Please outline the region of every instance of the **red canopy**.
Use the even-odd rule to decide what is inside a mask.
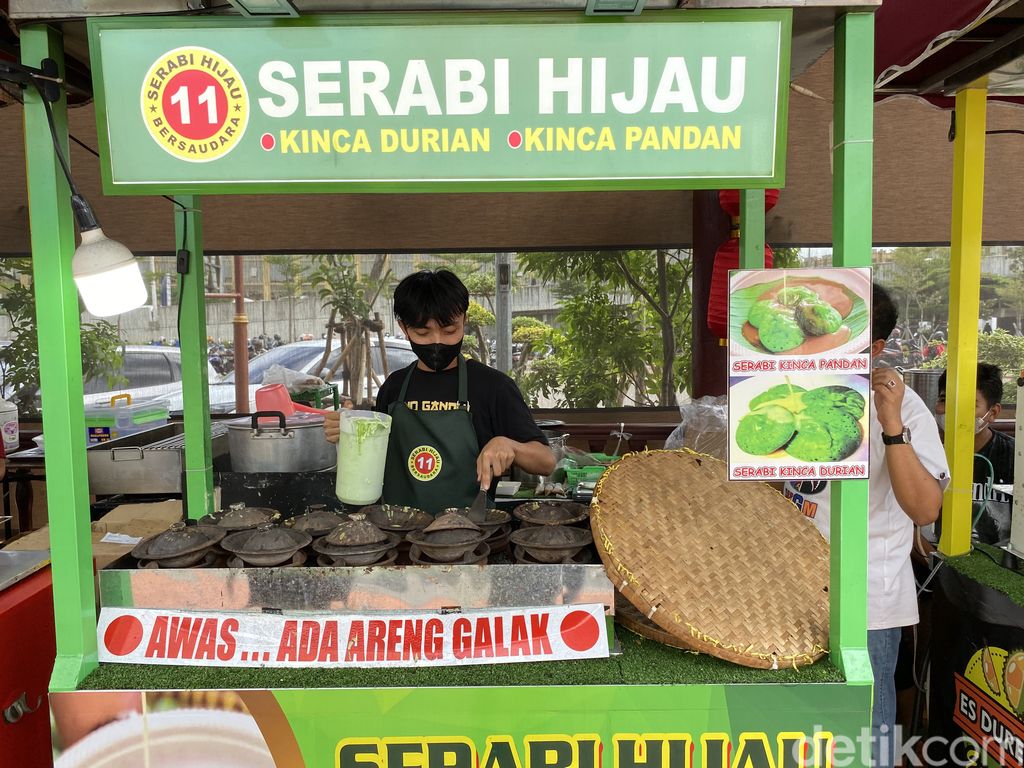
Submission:
[[[953,99],[941,92],[946,78],[953,77],[968,58],[992,48],[993,43],[1020,28],[1021,18],[1000,15],[1017,0],[885,0],[876,12],[876,37],[875,60],[876,88],[881,99],[900,93],[915,93],[940,106],[951,106]],[[1007,101],[1022,102],[1020,98],[996,97]]]

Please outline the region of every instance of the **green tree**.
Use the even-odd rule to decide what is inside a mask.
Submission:
[[[623,362],[621,370],[634,380],[638,400],[650,403],[645,393],[652,391],[657,394],[654,404],[673,405],[677,402],[676,391],[679,385],[688,383],[691,356],[690,339],[692,296],[691,288],[692,260],[690,251],[661,249],[653,252],[640,250],[520,254],[520,261],[528,271],[559,287],[564,296],[594,296],[594,290],[617,296],[617,306],[627,308],[638,321],[637,332],[643,334],[653,331],[661,340],[656,349],[645,350],[644,343],[632,344],[632,358]],[[580,327],[572,339],[581,346],[580,352],[585,355],[588,348],[597,348],[614,329],[602,325],[595,319],[589,327]],[[574,320],[582,308],[570,298],[563,305],[559,320],[564,325]],[[589,375],[594,378],[594,371],[609,370],[595,366]],[[661,360],[653,371],[649,361]]]
[[[899,247],[888,253],[888,258],[894,265],[885,279],[886,286],[893,289],[902,305],[899,318],[906,325],[924,320],[935,321],[938,317],[945,318],[948,311],[946,307],[949,279],[949,259],[948,250],[922,247]]]
[[[493,326],[496,321],[494,314],[476,301],[471,300],[466,314],[465,329],[468,334],[472,334],[471,338],[476,340],[467,351],[478,360],[486,364],[488,360],[488,347],[482,331],[483,326]]]
[[[1010,306],[1015,314],[1018,327],[1024,327],[1024,247],[1016,246],[1008,249],[1010,276],[1001,280],[1001,284],[996,287],[996,292],[1000,299]]]
[[[295,301],[301,296],[308,284],[308,276],[307,258],[291,255],[272,255],[266,257],[268,263],[275,267],[281,276],[281,280],[276,282],[273,288],[278,297],[286,298],[288,302],[289,314],[289,321],[287,342],[295,341],[294,315]]]
[[[799,248],[791,247],[779,247],[773,249],[773,268],[795,268],[800,266]]]
[[[325,369],[332,350],[335,333],[340,337],[342,351],[327,375],[332,378],[340,367],[343,380],[349,381],[352,390],[349,394],[359,400],[362,380],[367,376],[366,361],[368,351],[366,341],[368,332],[377,332],[382,327],[379,320],[369,318],[371,309],[380,292],[390,285],[391,274],[386,253],[377,256],[369,273],[360,276],[354,256],[348,255],[327,254],[314,257],[314,267],[310,279],[321,301],[321,306],[329,311],[324,353],[318,366],[319,371]],[[381,355],[386,365],[386,356],[381,349]]]
[[[558,407],[582,408],[620,406],[630,397],[635,404],[650,405],[652,394],[647,361],[655,355],[659,340],[657,325],[650,322],[650,315],[641,302],[618,303],[602,285],[594,283],[564,299],[559,318],[562,327],[548,331],[545,341],[551,348],[550,353],[514,373],[529,403],[536,405],[540,397],[554,399]]]
[[[10,323],[10,344],[0,350],[0,376],[3,392],[18,405],[21,417],[35,418],[40,414],[39,389],[39,359],[35,301],[31,273],[31,262],[27,259],[10,259],[0,262],[0,310]],[[110,388],[114,388],[126,381],[119,372],[123,365],[124,336],[118,327],[104,320],[81,324],[82,369],[85,380],[105,377]]]
[[[1010,384],[1004,388],[1004,402],[1016,402],[1016,378],[1024,369],[1024,336],[1017,336],[998,329],[989,334],[978,334],[978,361],[999,366],[1003,373],[1004,383]],[[943,354],[923,364],[924,368],[946,368],[948,363],[947,354]]]

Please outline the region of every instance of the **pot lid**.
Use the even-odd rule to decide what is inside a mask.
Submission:
[[[201,522],[214,524],[228,530],[243,530],[256,527],[258,525],[276,520],[281,514],[275,509],[259,507],[247,507],[244,502],[237,502],[229,505],[228,509],[202,518]]]
[[[366,507],[361,511],[372,523],[383,530],[406,532],[421,529],[431,523],[434,518],[428,513],[410,506],[382,504]]]
[[[589,509],[584,505],[573,502],[556,503],[550,502],[528,502],[515,507],[513,514],[522,521],[537,525],[566,525],[585,520],[589,515]]]
[[[481,532],[482,529],[470,520],[470,519],[453,508],[452,510],[447,510],[422,530],[426,534],[446,531],[464,529],[475,532]]]
[[[544,525],[518,529],[510,535],[510,540],[527,548],[561,548],[584,545],[592,541],[591,531],[584,529],[558,525]]]
[[[482,530],[491,534],[494,530],[510,521],[511,517],[510,513],[494,508],[487,509],[485,518],[481,521],[471,521],[469,507],[461,507],[444,509],[443,514],[456,513],[468,519]]]
[[[324,422],[324,415],[301,412],[286,416],[282,413],[274,412],[260,412],[259,415],[255,414],[248,415],[242,418],[225,422],[229,429],[250,431],[254,428],[254,423],[262,430],[268,430],[279,429],[283,416],[285,426],[290,429],[296,428],[321,427]]]
[[[332,530],[324,539],[325,543],[335,546],[362,546],[382,542],[388,539],[387,534],[368,520],[364,514],[358,513],[351,516]]]
[[[305,512],[285,521],[284,526],[309,533],[314,536],[326,534],[346,520],[346,516],[342,514],[329,509],[323,504],[315,504],[307,507]]]
[[[252,530],[240,531],[224,538],[221,544],[224,549],[239,555],[246,555],[282,552],[299,549],[309,544],[313,539],[308,533],[278,526],[272,523],[265,523]]]
[[[174,557],[198,551],[213,546],[223,538],[227,531],[216,526],[204,525],[187,526],[185,522],[179,521],[174,523],[165,531],[143,540],[131,552],[137,559],[153,559]]]
[[[326,536],[316,539],[311,546],[316,552],[334,557],[349,557],[366,555],[385,552],[396,547],[402,541],[402,537],[395,533],[382,532],[385,538],[380,541],[357,545],[344,545],[332,544],[327,540],[331,537]]]

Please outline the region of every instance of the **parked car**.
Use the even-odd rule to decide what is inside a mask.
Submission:
[[[85,405],[108,404],[113,396],[126,393],[132,396],[132,401],[159,398],[167,399],[171,411],[181,411],[183,406],[181,359],[181,350],[177,347],[136,345],[127,345],[123,352],[123,365],[118,374],[126,380],[121,387],[111,388],[105,376],[84,381]],[[216,382],[219,376],[207,360],[207,372],[210,382]]]
[[[89,379],[84,384],[85,404],[109,404],[111,398],[119,394],[130,394],[133,401],[158,398],[167,399],[170,411],[182,411],[183,397],[180,347],[129,345],[124,348],[124,363],[118,374],[127,380],[120,387],[110,388],[106,377]],[[274,364],[312,375],[325,375],[334,364],[341,350],[337,341],[332,346],[332,354],[324,371],[315,371],[323,353],[324,340],[284,344],[249,360],[250,411],[254,408],[255,392],[263,383],[264,374]],[[227,413],[235,410],[234,372],[221,377],[207,360],[210,412]],[[385,338],[385,343],[389,372],[409,365],[417,359],[406,339]],[[371,358],[376,375],[383,379],[383,366],[377,338],[371,338]],[[345,386],[338,376],[339,391],[344,391]],[[369,396],[377,394],[375,386]]]
[[[319,365],[325,348],[323,339],[314,341],[296,342],[276,347],[248,361],[250,406],[254,407],[255,391],[264,384],[264,376],[271,366],[278,365],[291,370],[323,378],[339,385],[339,392],[353,395],[348,391],[348,384],[341,379],[340,368],[332,379],[327,379],[328,372],[335,364],[343,349],[338,341],[332,342],[332,351],[323,369]],[[385,348],[389,373],[408,366],[416,360],[416,356],[407,340],[385,337]],[[234,403],[235,372],[231,372],[210,387],[210,406]],[[384,367],[377,338],[371,337],[371,360],[375,374],[383,381]],[[361,384],[357,399],[366,398],[365,384]],[[376,395],[377,388],[375,385],[369,394],[371,398]]]

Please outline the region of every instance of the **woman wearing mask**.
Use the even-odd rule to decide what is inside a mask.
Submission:
[[[469,299],[467,287],[449,270],[423,271],[410,274],[399,283],[394,292],[394,313],[418,360],[415,364],[391,374],[378,391],[375,409],[392,417],[381,502],[411,506],[436,514],[446,507],[470,506],[480,488],[488,489],[514,465],[531,474],[547,475],[554,471],[555,461],[541,430],[537,427],[515,383],[509,377],[481,363],[465,359],[461,352]],[[325,425],[326,438],[335,443],[339,431],[337,414],[327,414]]]

